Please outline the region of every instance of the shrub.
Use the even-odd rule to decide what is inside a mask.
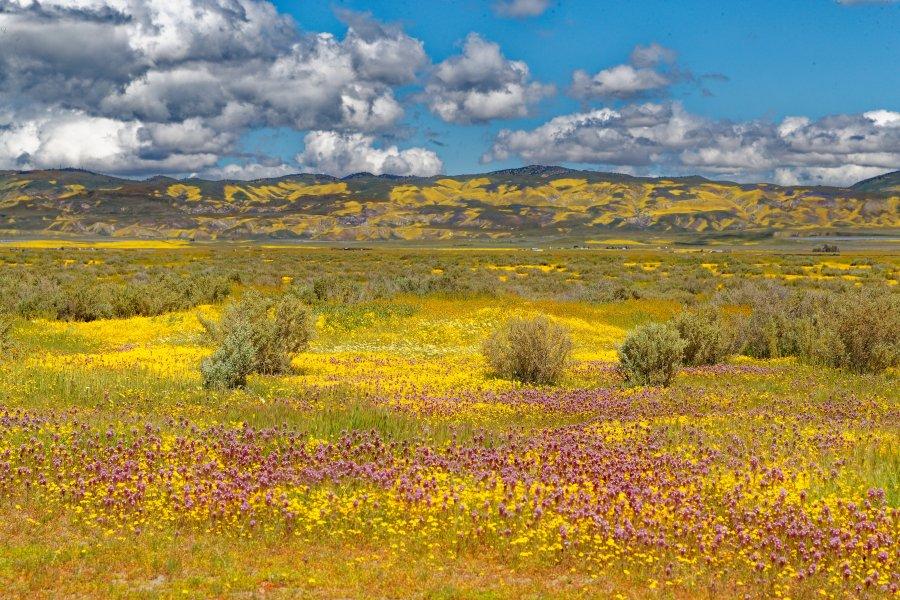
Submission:
[[[60,289],[58,294],[54,301],[56,316],[58,320],[81,321],[85,322],[114,317],[114,308],[112,298],[113,294],[109,285],[95,285],[84,282],[80,282],[66,289]]]
[[[8,350],[12,344],[11,338],[12,326],[13,323],[12,318],[7,315],[0,313],[0,351]]]
[[[340,276],[326,275],[293,284],[290,294],[308,304],[327,303],[325,302],[349,304],[366,301],[369,297],[363,283]]]
[[[682,357],[683,363],[691,366],[716,364],[723,361],[730,354],[732,347],[732,337],[728,325],[721,317],[715,308],[708,306],[703,306],[696,309],[679,313],[672,321],[672,325],[686,343]]]
[[[573,344],[568,330],[545,316],[540,316],[531,319],[519,318],[510,319],[484,342],[482,351],[488,363],[494,372],[501,376],[527,383],[548,384],[555,382],[561,375],[566,367]]]
[[[758,358],[775,358],[800,354],[806,332],[805,321],[815,313],[816,305],[821,301],[819,297],[796,290],[791,290],[781,285],[767,282],[762,284],[746,284],[719,297],[718,301],[747,307],[751,313],[738,321],[735,336],[737,348],[740,352]]]
[[[637,288],[613,281],[603,279],[585,284],[579,284],[566,292],[562,297],[567,299],[597,303],[619,302],[627,300],[638,299],[642,297],[641,292]]]
[[[832,295],[822,304],[814,317],[803,322],[807,332],[800,354],[807,361],[861,373],[877,373],[889,367],[900,365],[900,295],[886,291],[866,290],[854,290],[838,295]]]
[[[200,368],[205,388],[230,389],[246,385],[247,376],[254,370],[255,352],[251,327],[245,322],[231,328],[229,334],[225,336],[220,347],[209,357],[203,360]]]
[[[230,281],[224,277],[207,274],[193,274],[175,275],[170,273],[152,274],[142,271],[126,282],[105,281],[100,283],[82,274],[66,275],[44,273],[14,278],[0,275],[0,308],[27,318],[43,317],[62,320],[87,322],[100,319],[154,316],[177,310],[183,310],[204,303],[218,302],[230,294]]]
[[[289,370],[292,356],[307,348],[315,333],[311,310],[298,299],[291,296],[285,296],[274,306],[274,318],[266,320],[257,337],[256,344],[257,351],[255,369],[258,373],[271,374],[281,373]]]
[[[667,386],[671,384],[681,364],[683,354],[687,343],[673,326],[667,324],[651,323],[635,328],[627,337],[619,349],[620,369],[628,385],[658,385]]]
[[[252,291],[245,294],[241,300],[226,307],[219,322],[215,323],[201,319],[209,337],[221,344],[215,353],[201,365],[205,386],[210,387],[235,387],[244,385],[248,374],[252,373],[275,374],[287,371],[293,355],[307,347],[315,332],[311,311],[297,297],[286,295],[276,303]]]

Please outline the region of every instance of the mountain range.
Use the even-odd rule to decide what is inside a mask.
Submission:
[[[0,171],[0,236],[65,236],[209,240],[220,239],[383,240],[511,240],[544,237],[588,238],[610,234],[639,233],[746,236],[869,232],[893,235],[900,231],[900,170],[866,180],[847,188],[743,184],[696,177],[651,178],[537,165],[463,176],[404,177],[361,173],[339,178],[318,174],[302,174],[251,181],[216,181],[158,176],[138,181],[73,169],[33,171]]]

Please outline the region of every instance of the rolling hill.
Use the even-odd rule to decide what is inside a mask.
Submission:
[[[896,195],[900,194],[900,171],[895,171],[858,182],[851,187],[852,190],[862,192],[870,192]]]
[[[845,187],[792,187],[712,181],[701,177],[649,178],[545,166],[532,166],[475,175],[420,177],[375,176],[364,172],[342,178],[307,174],[246,182],[156,177],[138,182],[74,169],[23,172],[0,171],[0,236],[53,235],[132,238],[366,240],[431,240],[520,239],[536,237],[587,237],[608,233],[641,232],[763,236],[784,233],[897,232],[900,228],[900,171]]]

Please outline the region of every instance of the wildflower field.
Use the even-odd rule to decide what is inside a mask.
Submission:
[[[897,306],[900,257],[890,252],[820,255],[741,249],[712,253],[665,250],[335,249],[241,245],[60,248],[0,245],[0,309],[10,325],[0,361],[0,597],[345,597],[900,598],[900,380],[896,363],[867,373],[815,361],[824,351],[793,354],[774,341],[761,353],[740,345],[718,364],[681,367],[671,387],[628,386],[618,368],[618,349],[630,331],[643,324],[668,321],[687,307],[706,302],[737,323],[760,311],[743,300],[753,288],[791,307],[792,298],[884,297],[888,311]],[[203,323],[219,318],[225,306],[252,292],[275,299],[292,293],[310,306],[316,336],[281,375],[250,374],[245,388],[205,389],[199,364],[216,349]],[[520,383],[492,372],[481,352],[484,340],[510,318],[544,315],[571,333],[572,356],[558,382],[544,385]],[[867,315],[893,327],[897,314]],[[809,343],[833,343],[814,332]]]

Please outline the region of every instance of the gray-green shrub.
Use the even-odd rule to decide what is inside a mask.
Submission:
[[[682,362],[683,353],[687,344],[672,325],[660,323],[649,323],[636,328],[628,335],[618,350],[619,368],[627,384],[632,385],[655,385],[668,386],[673,381]]]
[[[12,330],[13,322],[12,318],[8,315],[0,313],[0,351],[8,350],[12,345]]]
[[[514,318],[509,320],[484,342],[482,352],[488,364],[497,375],[526,383],[549,384],[556,382],[562,374],[567,366],[573,343],[568,329],[545,316],[539,316],[534,318]]]
[[[817,300],[809,293],[789,289],[782,285],[770,282],[754,283],[745,284],[720,296],[717,302],[742,306],[750,310],[749,314],[737,320],[734,334],[738,351],[757,358],[775,358],[800,355],[806,333],[804,322],[815,314]]]
[[[247,375],[251,373],[276,374],[288,371],[293,355],[307,348],[315,332],[311,310],[298,298],[288,294],[275,302],[251,290],[241,300],[226,306],[218,323],[200,320],[207,330],[208,336],[221,343],[216,352],[201,365],[205,386],[210,387],[237,387],[245,384]]]
[[[249,374],[253,372],[256,358],[252,330],[249,324],[243,322],[233,327],[213,354],[202,361],[200,367],[203,383],[206,388],[221,389],[229,389],[245,386]]]
[[[682,360],[685,365],[695,366],[716,364],[726,359],[731,352],[733,344],[733,337],[729,325],[714,307],[704,305],[693,309],[680,312],[672,319],[671,323],[686,343],[683,351]]]
[[[871,289],[866,291],[856,290],[830,296],[822,303],[814,316],[798,324],[806,332],[799,356],[806,361],[860,373],[877,373],[889,367],[900,366],[900,294]]]

